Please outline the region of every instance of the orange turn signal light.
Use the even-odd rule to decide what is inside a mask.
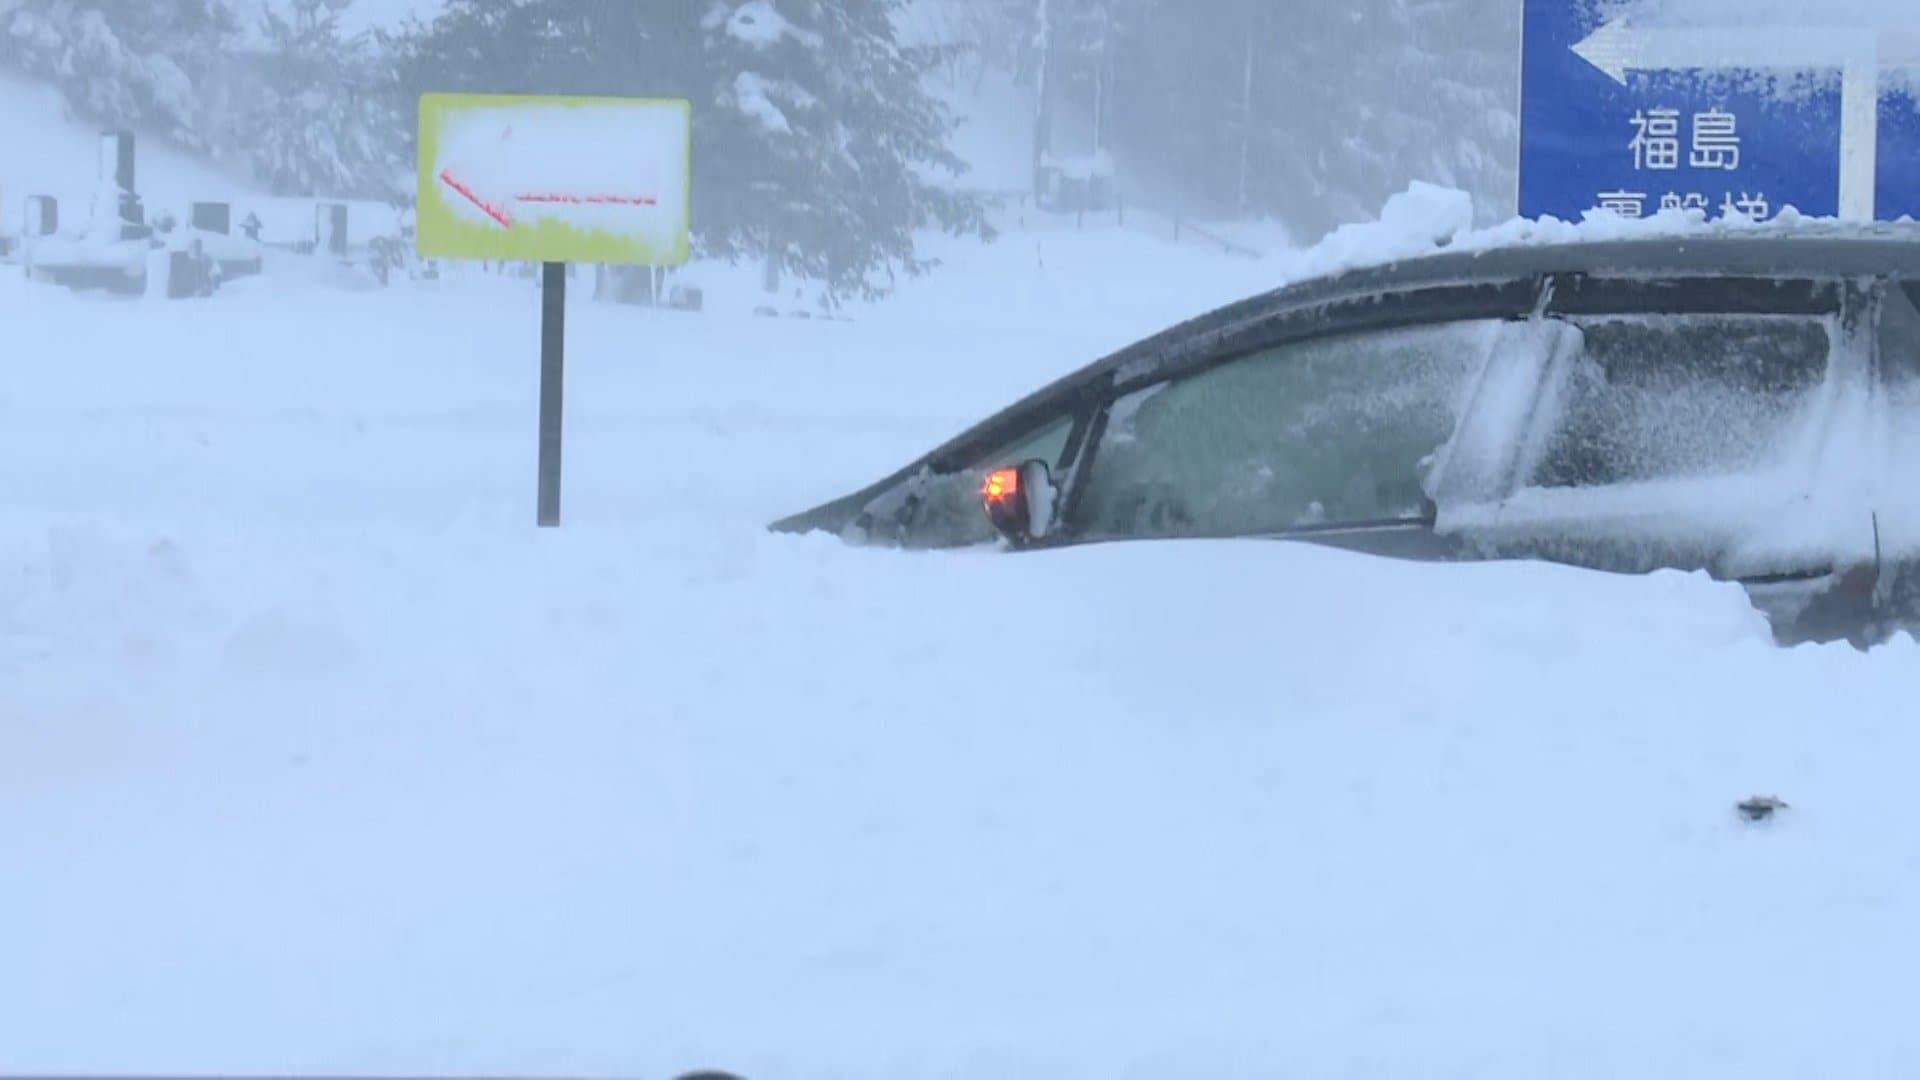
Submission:
[[[1019,469],[1011,467],[992,470],[986,477],[982,487],[982,495],[986,500],[997,501],[1013,495],[1019,491]]]

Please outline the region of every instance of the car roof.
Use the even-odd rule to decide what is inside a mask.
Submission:
[[[1100,362],[1117,364],[1151,344],[1216,323],[1274,314],[1283,309],[1336,302],[1355,296],[1558,275],[1665,278],[1706,277],[1758,277],[1834,279],[1893,275],[1920,279],[1920,223],[1904,222],[1857,226],[1840,224],[1802,225],[1789,230],[1741,227],[1618,238],[1507,244],[1471,243],[1446,247],[1297,280],[1206,313],[1129,346]]]
[[[1541,242],[1503,242],[1497,233],[1303,278],[1215,309],[1141,339],[1040,388],[966,430],[895,473],[845,497],[774,524],[781,531],[839,527],[876,495],[926,466],[941,471],[959,467],[956,460],[1029,423],[1040,422],[1058,400],[1111,379],[1117,385],[1159,381],[1180,373],[1198,357],[1230,348],[1229,342],[1281,321],[1316,322],[1320,313],[1357,301],[1438,291],[1487,290],[1488,313],[1451,305],[1408,309],[1399,321],[1413,323],[1486,316],[1491,310],[1526,311],[1538,290],[1535,283],[1550,276],[1666,280],[1714,278],[1834,281],[1892,276],[1920,281],[1920,222],[1864,224],[1804,223],[1778,228],[1761,225],[1717,225],[1676,232],[1585,238],[1571,225],[1572,237]]]

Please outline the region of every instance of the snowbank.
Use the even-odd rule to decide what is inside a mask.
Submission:
[[[1737,595],[1688,578],[1624,582],[1534,566],[1442,573],[1275,545],[1128,546],[1045,559],[875,557],[827,542],[778,540],[663,513],[641,528],[584,527],[553,537],[278,528],[173,530],[10,521],[4,552],[24,573],[33,678],[8,698],[0,845],[18,876],[6,892],[8,1063],[28,1069],[571,1071],[655,1075],[717,1061],[756,1076],[1105,1076],[1172,1069],[1244,1075],[1282,1066],[1322,1075],[1805,1074],[1843,1037],[1857,1059],[1898,1071],[1915,1062],[1898,1003],[1917,948],[1901,761],[1920,747],[1889,705],[1915,691],[1910,654],[1775,653]],[[1794,806],[1770,829],[1737,822],[1732,800],[1778,789]]]

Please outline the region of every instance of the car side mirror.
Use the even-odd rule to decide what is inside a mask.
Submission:
[[[987,474],[982,486],[982,496],[985,512],[996,531],[1015,547],[1027,546],[1048,536],[1053,529],[1059,493],[1047,461],[1031,458],[1019,465],[994,469]]]

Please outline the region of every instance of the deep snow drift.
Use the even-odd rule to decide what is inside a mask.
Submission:
[[[1017,231],[847,322],[578,306],[571,313],[566,529],[537,535],[531,526],[537,294],[485,277],[356,293],[256,279],[204,303],[103,302],[0,279],[0,1070],[615,1073],[647,1077],[718,1064],[758,1077],[1896,1075],[1920,1065],[1906,994],[1920,951],[1920,821],[1907,798],[1920,682],[1913,647],[1777,649],[1739,590],[1680,574],[1627,579],[1531,565],[1430,567],[1267,543],[1135,543],[1038,555],[889,553],[765,533],[764,522],[872,480],[1008,400],[1134,337],[1314,262],[1228,263],[1126,234]],[[1759,792],[1793,804],[1766,827],[1739,821],[1731,804]]]

